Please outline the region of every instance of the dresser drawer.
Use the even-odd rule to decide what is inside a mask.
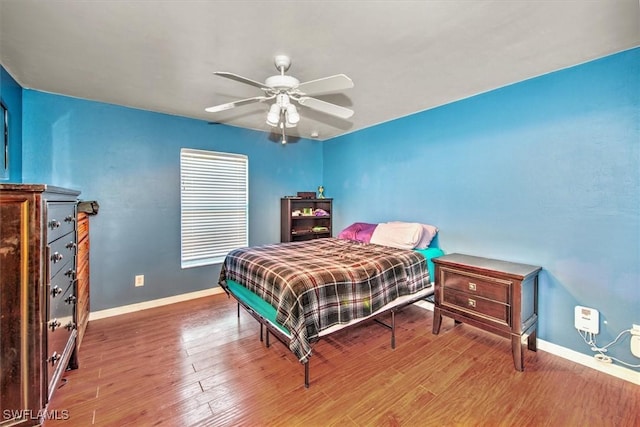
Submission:
[[[63,324],[59,327],[63,327],[73,320],[73,314],[75,306],[76,298],[74,295],[74,289],[73,282],[69,282],[63,292],[57,293],[54,297],[52,292],[50,292],[50,301],[49,320],[57,318],[58,320],[63,319],[67,321],[61,322]]]
[[[47,221],[47,243],[49,243],[68,233],[75,231],[76,222],[75,211],[75,203],[55,202],[48,202],[47,205],[48,216]]]
[[[50,277],[55,276],[69,260],[73,260],[75,256],[76,252],[75,233],[69,233],[63,236],[49,244],[49,271]]]
[[[503,326],[510,326],[510,307],[509,305],[468,293],[458,291],[451,289],[444,289],[441,305],[444,307],[464,312],[470,315],[483,318],[485,320],[491,321]]]
[[[47,380],[51,387],[53,377],[57,369],[66,369],[63,367],[59,366],[65,354],[65,350],[69,344],[74,345],[70,343],[70,339],[74,333],[74,329],[69,329],[65,327],[72,319],[56,319],[63,325],[53,330],[48,327],[47,338],[47,351],[46,355],[47,369]]]
[[[76,276],[73,266],[72,260],[67,260],[67,262],[53,278],[51,279],[49,289],[49,299],[50,307],[56,301],[61,299],[69,287],[73,282]]]
[[[49,318],[46,324],[47,328],[47,348],[48,378],[51,382],[51,378],[64,352],[72,333],[75,329],[74,317],[73,319],[75,305],[74,288],[73,283],[69,283],[64,292],[50,297]]]
[[[442,286],[446,289],[451,289],[479,296],[502,303],[508,303],[510,300],[511,281],[488,277],[468,272],[464,272],[454,269],[443,267],[441,271]]]

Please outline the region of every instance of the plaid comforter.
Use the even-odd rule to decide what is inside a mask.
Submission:
[[[226,289],[226,278],[240,283],[276,308],[278,322],[291,332],[290,348],[303,364],[311,355],[311,344],[318,336],[319,332],[336,324],[343,324],[358,318],[366,317],[400,296],[415,293],[430,285],[429,275],[425,258],[418,252],[333,238],[327,238],[308,241],[274,244],[233,250],[227,256],[221,270],[219,284]]]

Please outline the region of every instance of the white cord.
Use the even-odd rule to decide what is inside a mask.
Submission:
[[[637,368],[640,367],[640,364],[634,365],[611,356],[608,356],[604,354],[610,346],[616,343],[624,333],[631,333],[631,329],[621,331],[616,338],[610,343],[602,347],[598,347],[595,336],[592,332],[587,332],[583,335],[582,330],[577,330],[579,334],[583,339],[587,345],[591,347],[591,350],[596,352],[599,354],[594,355],[595,359],[601,362],[606,363],[610,363],[613,361],[615,361],[629,367]]]

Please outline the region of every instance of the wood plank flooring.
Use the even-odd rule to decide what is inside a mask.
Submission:
[[[90,322],[80,350],[80,369],[66,372],[64,381],[47,409],[68,412],[68,420],[47,420],[44,427],[65,426],[467,426],[640,426],[640,387],[541,351],[525,353],[525,372],[514,371],[509,341],[467,325],[455,325],[445,317],[440,335],[431,334],[432,312],[412,305],[396,315],[397,343],[395,351],[390,348],[390,332],[373,321],[347,331],[339,332],[317,343],[310,364],[311,388],[303,387],[304,370],[289,350],[273,338],[269,349],[259,339],[259,325],[243,311],[238,319],[236,302],[223,294]]]

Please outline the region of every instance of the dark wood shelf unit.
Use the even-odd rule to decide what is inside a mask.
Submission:
[[[281,242],[301,241],[328,237],[332,237],[332,204],[333,200],[328,198],[322,199],[313,199],[281,198]],[[313,214],[318,209],[322,209],[330,215],[321,216],[317,216]],[[314,231],[314,227],[325,227],[320,231]],[[311,212],[311,215],[304,215],[305,209]],[[294,215],[295,211],[300,211],[300,215]]]

